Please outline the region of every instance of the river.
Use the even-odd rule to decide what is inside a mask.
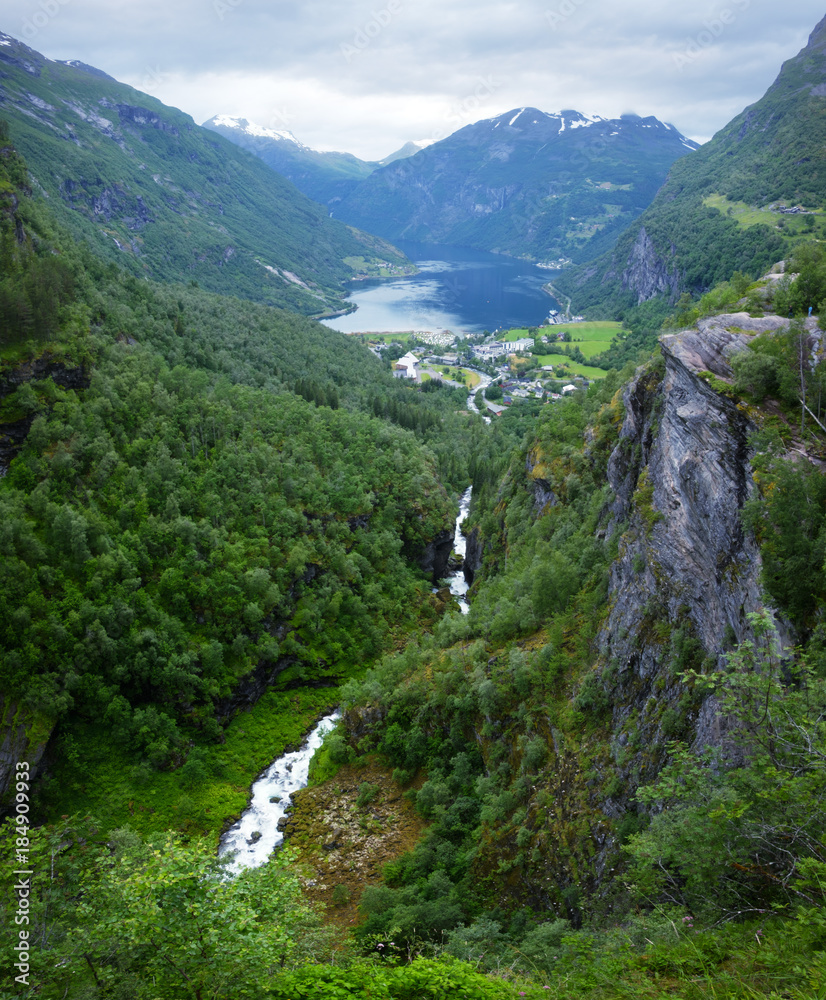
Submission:
[[[336,712],[321,719],[308,735],[299,750],[286,753],[274,761],[270,766],[252,785],[250,803],[240,818],[220,839],[219,855],[236,854],[229,868],[235,872],[263,864],[283,841],[283,835],[277,825],[290,809],[290,795],[307,785],[310,761],[314,753],[321,745],[324,735],[334,728],[341,713]]]
[[[310,762],[316,750],[321,746],[324,736],[334,728],[341,712],[337,711],[320,720],[307,736],[299,750],[287,752],[273,762],[252,785],[249,805],[234,825],[221,836],[218,855],[233,855],[229,870],[236,872],[263,864],[283,842],[283,834],[278,828],[279,821],[287,815],[291,804],[290,795],[307,785]],[[468,487],[460,498],[460,510],[455,522],[453,549],[464,558],[466,551],[466,542],[460,528],[469,511],[472,487]],[[448,577],[449,590],[458,600],[462,613],[467,614],[469,609],[467,598],[468,585],[461,568]]]
[[[389,279],[371,279],[352,283],[350,301],[357,306],[356,312],[322,322],[343,333],[416,331],[475,333],[540,325],[559,304],[542,289],[549,278],[549,272],[519,259],[467,248],[401,241],[396,244],[420,269],[419,275]]]
[[[468,487],[460,499],[460,509],[455,523],[453,547],[453,551],[462,557],[463,563],[466,553],[466,540],[461,530],[461,526],[468,514],[471,500],[472,487]],[[465,578],[463,568],[460,567],[447,578],[450,591],[456,598],[463,614],[467,614],[469,610],[467,595],[469,586]]]

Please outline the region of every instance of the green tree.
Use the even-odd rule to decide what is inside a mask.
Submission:
[[[771,616],[765,612],[748,615],[753,636],[729,655],[727,669],[707,675],[686,671],[683,682],[716,700],[720,717],[727,719],[731,728],[723,744],[700,753],[680,744],[671,744],[672,760],[655,783],[638,791],[639,800],[654,811],[649,829],[630,837],[626,849],[632,858],[631,875],[637,889],[647,899],[674,902],[710,919],[730,918],[778,905],[824,903],[824,887],[806,883],[801,865],[807,859],[826,862],[826,812],[826,683],[803,661],[793,665],[783,661]]]
[[[216,857],[213,846],[202,841],[186,845],[170,834],[156,843],[145,845],[133,838],[123,838],[112,856],[104,854],[87,874],[84,896],[77,910],[77,926],[69,933],[75,962],[87,966],[99,986],[109,986],[130,977],[151,988],[153,996],[175,998],[190,997],[198,999],[231,993],[235,997],[255,997],[267,994],[269,981],[297,952],[300,940],[317,923],[302,899],[297,877],[290,872],[290,855],[286,852],[261,867],[229,877],[225,861]]]

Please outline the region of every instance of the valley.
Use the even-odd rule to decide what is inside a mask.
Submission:
[[[700,149],[658,118],[514,109],[382,162],[307,150],[289,133],[218,115],[202,129],[187,116],[86,66],[51,61],[6,34],[0,42],[0,548],[0,956],[15,975],[0,982],[0,997],[55,1000],[304,998],[686,1000],[810,1000],[826,990],[826,728],[826,333],[826,264],[815,153],[826,92],[823,21],[765,97]],[[782,150],[784,178],[757,171],[763,143]],[[325,733],[313,758],[298,748],[323,717]],[[252,784],[278,759],[280,771],[251,804]]]

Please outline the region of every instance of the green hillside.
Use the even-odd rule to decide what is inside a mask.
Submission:
[[[826,174],[824,156],[826,145],[826,22],[819,23],[802,52],[785,63],[776,81],[761,99],[741,113],[694,154],[675,163],[657,197],[636,222],[621,235],[614,250],[587,268],[574,269],[557,278],[558,285],[574,297],[576,308],[592,308],[610,316],[652,299],[676,300],[682,292],[700,294],[739,271],[757,278],[802,238],[826,235],[823,213],[826,196]]]
[[[517,404],[488,424],[467,409],[467,390],[399,379],[362,344],[279,307],[239,295],[146,276],[139,255],[97,249],[103,229],[46,187],[0,126],[0,757],[4,818],[0,826],[0,1000],[539,1000],[813,1000],[826,994],[826,360],[821,325],[826,307],[826,256],[818,241],[800,242],[789,262],[798,275],[756,282],[732,273],[700,302],[676,306],[680,329],[642,357],[628,337],[612,349],[634,354],[627,365],[564,399]],[[220,833],[247,803],[251,781],[335,704],[343,711],[285,819],[286,846],[258,868],[232,875],[215,848]],[[463,614],[443,586],[459,492],[473,485],[463,564],[473,585]],[[565,326],[571,341],[547,345],[589,361],[618,326],[597,322]],[[739,212],[743,190],[703,195],[737,232],[761,235],[762,220]],[[176,143],[185,129],[158,113],[157,137],[123,142]],[[12,70],[55,82],[63,70],[25,58]],[[126,133],[130,113],[117,108],[119,129],[99,139],[102,158]]]
[[[564,257],[577,261],[590,260],[612,246],[618,234],[649,204],[673,162],[697,146],[673,128],[653,119],[627,115],[617,120],[589,119],[573,110],[551,115],[533,108],[524,108],[467,126],[413,156],[374,171],[335,208],[336,217],[390,239],[406,239],[469,246],[548,262]]]
[[[343,307],[342,282],[354,274],[343,258],[359,257],[404,263],[406,258],[388,244],[329,219],[328,213],[257,159],[216,134],[196,126],[190,117],[102,74],[51,61],[5,34],[0,56],[3,73],[3,116],[8,120],[13,141],[25,157],[35,185],[48,199],[55,217],[104,259],[115,261],[137,276],[166,281],[196,282],[207,288],[293,309],[304,314],[322,315]]]

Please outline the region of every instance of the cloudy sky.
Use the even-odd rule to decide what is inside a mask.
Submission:
[[[3,0],[0,28],[53,59],[80,59],[190,114],[199,124],[216,113],[236,114],[275,129],[287,129],[315,148],[346,150],[366,159],[381,158],[411,139],[441,138],[465,124],[529,104],[547,112],[570,108],[611,118],[626,112],[657,116],[701,143],[765,91],[786,59],[797,53],[826,12],[824,0],[794,0],[793,4],[759,0],[410,0]]]

